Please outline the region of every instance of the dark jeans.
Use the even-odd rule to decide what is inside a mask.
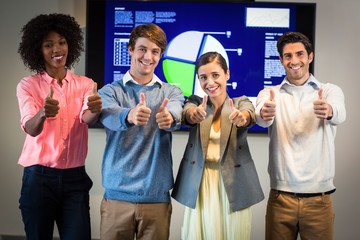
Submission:
[[[54,223],[56,222],[59,232],[60,238],[64,240],[91,240],[91,235],[89,205],[89,191],[93,185],[92,181],[87,174],[84,167],[68,169],[57,169],[35,165],[36,166],[25,167],[22,182],[21,196],[19,201],[22,217],[25,227],[26,236],[27,240],[53,240]]]

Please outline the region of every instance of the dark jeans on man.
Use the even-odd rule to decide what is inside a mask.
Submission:
[[[89,205],[89,191],[93,185],[92,181],[87,174],[84,167],[73,168],[69,169],[57,169],[36,165],[35,166],[25,167],[22,182],[21,196],[19,201],[22,217],[25,227],[26,236],[27,240],[53,240],[54,223],[56,222],[61,240],[91,240],[91,235]]]

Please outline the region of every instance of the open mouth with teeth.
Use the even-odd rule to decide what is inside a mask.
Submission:
[[[52,58],[56,61],[61,61],[64,57],[64,55],[58,55],[56,56],[52,56]]]
[[[293,70],[298,70],[302,67],[298,65],[296,66],[291,66],[290,68]]]
[[[151,66],[152,64],[153,63],[149,62],[140,61],[141,64],[145,66]]]
[[[216,91],[219,87],[219,85],[215,86],[208,87],[206,88],[208,92],[210,92],[211,93]]]

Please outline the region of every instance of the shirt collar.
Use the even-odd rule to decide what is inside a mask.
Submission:
[[[311,73],[309,79],[305,82],[304,86],[307,85],[311,86],[316,89],[320,89],[320,83]],[[286,77],[285,77],[281,84],[280,83],[280,88],[283,88],[284,85],[292,86],[296,86],[294,85],[288,81]]]
[[[44,78],[46,82],[50,84],[54,81],[56,82],[58,80],[56,80],[52,77],[49,75],[48,74],[46,71],[43,71],[41,74],[43,78]],[[70,75],[70,71],[66,71],[66,75],[64,79],[62,81],[70,82],[69,81],[70,77],[71,79]]]
[[[125,85],[129,82],[132,82],[138,85],[141,85],[137,82],[136,82],[130,74],[129,71],[127,71],[122,80],[124,85]],[[154,73],[153,75],[153,79],[147,84],[144,86],[151,86],[155,84],[156,83],[160,84],[162,87],[163,83]]]

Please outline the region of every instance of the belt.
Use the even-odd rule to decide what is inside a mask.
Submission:
[[[85,166],[78,167],[74,168],[64,169],[60,169],[52,168],[40,165],[31,165],[33,166],[26,167],[25,166],[24,171],[27,171],[45,175],[56,176],[65,176],[63,177],[70,176],[68,177],[74,176],[78,176],[82,174],[86,173],[85,168]]]
[[[274,191],[278,193],[290,195],[294,197],[301,198],[318,197],[316,196],[328,195],[333,193],[337,190],[335,189],[326,192],[318,193],[297,193],[284,191],[272,189]]]

